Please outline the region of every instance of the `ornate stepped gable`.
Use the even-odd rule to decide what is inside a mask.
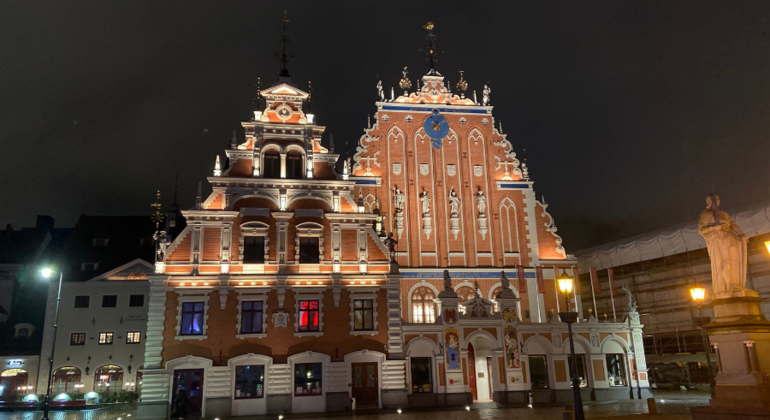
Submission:
[[[299,265],[301,238],[318,238],[320,252],[319,260],[312,271],[316,273],[351,272],[387,273],[389,269],[387,251],[373,228],[374,215],[359,212],[354,192],[355,182],[345,179],[334,169],[339,156],[321,145],[321,137],[326,127],[315,124],[314,115],[303,111],[303,104],[309,100],[310,94],[292,85],[287,77],[281,77],[276,85],[258,93],[266,102],[264,110],[256,110],[252,121],[242,122],[246,140],[239,144],[236,140],[226,153],[230,166],[221,171],[218,158],[213,177],[207,178],[213,190],[205,200],[200,196],[196,208],[183,212],[189,225],[169,246],[157,271],[169,274],[225,274],[288,273],[311,272]],[[265,262],[255,265],[243,261],[245,242],[251,236],[264,237]]]
[[[457,87],[461,94],[453,94],[443,76],[433,69],[422,78],[420,89],[387,101],[381,93],[374,124],[363,131],[353,159],[352,177],[363,189],[364,203],[377,203],[385,219],[385,230],[395,232],[400,242],[398,261],[402,267],[468,267],[535,266],[545,262],[570,263],[551,216],[546,211],[547,205],[537,201],[526,167],[519,161],[508,137],[495,127],[489,88],[485,86],[482,104],[465,97],[467,83],[462,77]],[[438,129],[441,124],[449,125],[444,138],[432,138],[427,130]],[[411,86],[405,71],[400,86]]]

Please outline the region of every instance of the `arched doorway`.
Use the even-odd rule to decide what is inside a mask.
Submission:
[[[28,374],[26,370],[20,369],[8,369],[0,373],[0,401],[14,401],[18,395],[26,395],[31,392],[27,385]]]
[[[106,365],[97,369],[94,374],[94,392],[100,393],[107,392],[121,392],[123,385],[123,369],[116,365]]]
[[[54,371],[52,378],[52,395],[58,395],[62,393],[71,394],[82,394],[83,392],[81,380],[81,372],[79,368],[69,366],[71,367],[62,367]]]
[[[492,401],[494,388],[493,381],[494,370],[492,361],[494,356],[501,357],[493,353],[493,349],[498,347],[491,339],[478,333],[469,340],[468,346],[469,381],[474,402],[485,402]]]

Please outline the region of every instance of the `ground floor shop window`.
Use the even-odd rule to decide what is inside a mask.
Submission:
[[[30,388],[27,387],[28,371],[21,369],[8,369],[0,373],[0,401],[13,401],[18,398],[32,392]]]
[[[97,369],[94,374],[94,391],[98,393],[109,392],[120,392],[123,387],[123,369],[115,365],[107,365]]]
[[[627,386],[624,360],[622,354],[608,354],[606,358],[609,386]]]
[[[83,393],[81,381],[81,370],[75,367],[63,367],[54,371],[52,379],[52,394],[57,395],[62,393],[73,394],[78,394]]]
[[[264,365],[248,365],[246,366],[236,366],[235,385],[235,399],[243,399],[264,398]]]
[[[295,389],[294,396],[303,396],[322,395],[322,363],[306,363],[304,364],[295,364],[294,370],[295,376],[294,385]]]
[[[432,392],[432,377],[431,370],[432,358],[411,358],[410,362],[411,366],[412,393],[428,393]]]
[[[529,355],[530,373],[532,381],[532,389],[549,389],[548,373],[546,357],[545,355]]]
[[[576,355],[575,358],[577,361],[576,369],[577,371],[577,376],[579,380],[580,387],[587,387],[588,383],[586,373],[586,368],[584,355]],[[570,377],[572,382],[573,359],[570,355],[569,360]]]

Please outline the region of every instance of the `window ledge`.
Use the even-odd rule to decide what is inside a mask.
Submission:
[[[267,333],[250,333],[246,334],[236,334],[236,338],[242,339],[249,338],[263,338],[267,337]],[[239,398],[242,399],[252,399],[250,398]]]
[[[207,335],[177,335],[179,336],[175,336],[175,340],[203,340],[208,338]]]
[[[350,335],[377,335],[379,331],[375,330],[352,330],[351,332],[350,330]]]
[[[313,332],[295,332],[294,335],[296,337],[318,337],[323,336],[323,331],[315,331]]]

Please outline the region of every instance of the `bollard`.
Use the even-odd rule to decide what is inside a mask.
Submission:
[[[574,411],[564,411],[563,414],[563,420],[575,420],[575,415]]]
[[[648,410],[648,414],[655,415],[659,414],[658,413],[655,399],[653,398],[648,398],[647,400]]]
[[[565,407],[565,411],[570,411],[574,413],[574,405],[571,403],[566,403]]]

